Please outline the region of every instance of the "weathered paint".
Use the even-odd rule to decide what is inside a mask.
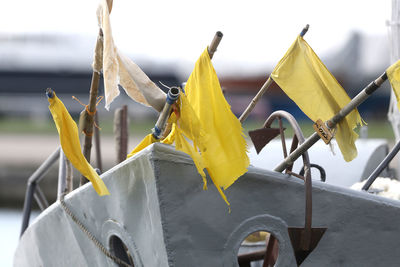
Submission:
[[[66,202],[98,239],[108,246],[108,239],[113,233],[119,235],[134,256],[136,266],[237,266],[237,254],[241,241],[250,233],[260,230],[270,231],[279,241],[279,254],[277,266],[296,266],[292,248],[288,236],[287,227],[304,227],[304,186],[300,179],[286,175],[253,167],[225,192],[231,204],[231,213],[210,180],[208,191],[203,191],[202,180],[189,157],[167,145],[154,144],[132,158],[127,160],[101,176],[111,192],[110,196],[98,197],[90,184],[68,195]],[[400,202],[315,181],[313,185],[313,227],[327,227],[326,232],[316,248],[305,260],[301,266],[397,266],[400,252],[399,230],[400,212]],[[93,244],[56,203],[35,220],[22,237],[14,259],[14,266],[110,266],[110,262]]]

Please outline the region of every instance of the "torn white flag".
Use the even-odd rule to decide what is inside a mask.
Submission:
[[[130,97],[135,101],[144,105],[153,107],[156,110],[160,112],[165,104],[166,94],[153,82],[147,76],[134,62],[120,52],[115,45],[112,36],[112,32],[110,22],[108,6],[106,0],[102,0],[97,12],[98,21],[103,33],[103,45],[97,45],[95,53],[93,67],[95,71],[100,72],[99,65],[96,61],[102,56],[102,65],[105,93],[106,109],[109,109],[111,102],[120,94],[118,84],[122,86],[128,95]]]

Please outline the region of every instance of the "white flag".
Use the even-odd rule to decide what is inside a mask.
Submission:
[[[103,46],[96,46],[95,58],[102,54],[102,65],[105,93],[106,109],[109,109],[111,102],[120,94],[118,84],[122,86],[128,95],[135,101],[144,105],[153,107],[156,110],[160,112],[165,104],[166,94],[153,82],[147,76],[134,62],[120,52],[115,45],[112,36],[112,32],[110,23],[108,6],[106,0],[102,0],[97,12],[97,14],[99,25],[103,32]],[[95,71],[101,72],[100,71],[94,62],[93,66]]]

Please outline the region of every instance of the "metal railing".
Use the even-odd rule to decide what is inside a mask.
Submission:
[[[39,185],[40,182],[48,172],[53,164],[59,159],[58,191],[57,195],[57,199],[60,199],[66,192],[70,191],[71,184],[66,182],[66,170],[67,168],[66,159],[61,147],[58,147],[38,168],[29,178],[27,182],[27,186],[24,203],[23,210],[23,216],[21,228],[20,237],[21,237],[29,225],[30,217],[32,210],[32,203],[34,198],[41,211],[49,207],[49,203]]]

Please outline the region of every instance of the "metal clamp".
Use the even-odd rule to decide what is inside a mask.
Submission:
[[[179,97],[180,92],[180,88],[178,87],[171,87],[168,92],[165,105],[159,116],[154,128],[152,129],[154,138],[158,139],[157,140],[162,138],[166,125],[172,109],[172,105],[176,102]]]

